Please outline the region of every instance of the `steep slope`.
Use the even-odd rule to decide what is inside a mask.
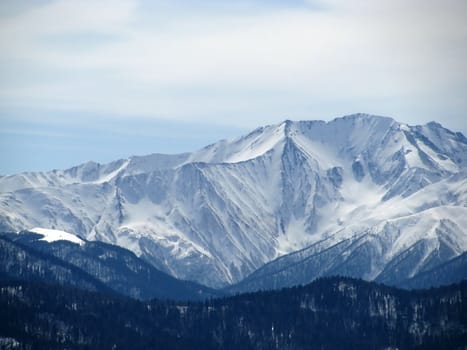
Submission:
[[[95,291],[126,295],[138,299],[148,299],[199,300],[221,295],[218,292],[192,282],[178,280],[158,270],[126,249],[100,242],[92,242],[80,240],[76,243],[77,238],[70,233],[66,233],[66,239],[63,239],[64,233],[48,230],[48,235],[25,232],[19,234],[11,233],[0,233],[0,244],[2,253],[1,278],[55,283]]]
[[[378,281],[389,285],[406,286],[408,280],[466,252],[465,238],[467,234],[467,207],[437,207],[412,215],[384,221],[363,231],[343,230],[340,234],[326,238],[302,250],[281,257],[265,265],[237,284],[227,288],[230,293],[260,290],[275,289],[307,283],[319,277],[339,275],[355,277]],[[460,269],[451,276],[452,282],[464,279]],[[434,279],[424,287],[442,285],[443,279]]]
[[[324,232],[324,238],[304,249],[283,256],[265,265],[237,284],[228,289],[233,292],[250,291],[262,289],[279,288],[308,283],[319,276],[343,275],[363,278],[398,286],[407,286],[405,281],[458,256],[467,250],[467,178],[464,170],[442,180],[426,186],[413,194],[404,198],[400,197],[371,203],[368,199],[368,192],[361,192],[366,202],[342,216],[343,210],[336,204],[330,209],[336,221],[327,220],[329,226]],[[442,280],[434,279],[424,287],[442,285]],[[460,279],[452,276],[453,283]]]
[[[456,220],[467,205],[467,140],[461,133],[454,133],[433,122],[423,126],[410,126],[399,123],[390,118],[358,114],[326,122],[320,121],[286,122],[257,129],[247,135],[231,141],[222,141],[190,154],[175,156],[156,155],[130,158],[105,165],[86,164],[70,170],[36,174],[22,174],[0,179],[0,228],[20,230],[37,226],[75,232],[83,238],[111,243],[128,248],[160,269],[179,278],[197,281],[210,286],[220,287],[237,282],[272,260],[308,247],[314,247],[323,251],[337,244],[352,244],[351,253],[368,246],[367,253],[371,271],[361,271],[348,265],[349,274],[372,279],[377,278],[386,268],[385,276],[389,276],[394,269],[385,267],[400,254],[424,239],[425,230],[432,236],[427,241],[440,243],[424,244],[423,253],[414,248],[413,258],[417,261],[444,248],[443,229],[435,229],[447,225],[454,234],[445,254],[431,264],[439,263],[467,251],[466,226]],[[380,237],[392,223],[400,231],[389,238]],[[417,239],[408,239],[414,231],[411,222],[426,225],[414,234]],[[422,270],[423,261],[419,270],[411,270],[405,277]]]
[[[463,253],[463,254],[435,267],[406,280],[399,284],[405,288],[416,289],[429,288],[435,285],[447,285],[461,282],[459,281],[467,280],[467,253]]]

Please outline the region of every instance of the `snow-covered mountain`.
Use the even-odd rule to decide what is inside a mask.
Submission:
[[[467,139],[460,133],[454,133],[435,123],[412,127],[389,118],[357,114],[329,121],[286,121],[281,124],[263,127],[235,140],[218,142],[191,154],[135,157],[103,165],[90,162],[68,170],[43,173],[26,173],[0,178],[0,229],[19,230],[41,227],[72,232],[88,240],[99,240],[127,247],[157,267],[179,278],[193,280],[215,287],[236,283],[274,259],[295,265],[302,257],[333,252],[316,267],[320,270],[337,271],[369,279],[385,280],[400,270],[391,267],[411,260],[403,274],[409,278],[429,267],[446,261],[467,251]],[[322,275],[316,271],[307,277]]]

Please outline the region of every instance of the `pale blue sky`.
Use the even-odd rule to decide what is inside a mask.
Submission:
[[[196,1],[64,0],[1,0],[0,5],[0,174],[68,167],[89,160],[104,162],[136,154],[175,153],[194,150],[219,139],[236,136],[260,125],[276,123],[284,119],[328,119],[347,114],[362,112],[386,115],[410,124],[420,124],[435,120],[456,131],[467,132],[467,21],[467,6],[464,0],[385,0],[377,1],[355,0],[290,1],[268,0],[237,1],[213,0]]]

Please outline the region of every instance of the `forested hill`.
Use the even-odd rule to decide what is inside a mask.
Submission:
[[[314,349],[465,349],[467,345],[467,282],[437,289],[421,291],[404,291],[358,280],[343,278],[324,278],[305,286],[274,291],[260,292],[201,302],[186,303],[161,301],[143,302],[76,289],[40,284],[17,282],[0,282],[0,348],[15,349]]]

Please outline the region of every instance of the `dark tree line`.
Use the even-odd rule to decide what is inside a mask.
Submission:
[[[15,349],[380,349],[393,347],[401,349],[464,349],[467,345],[467,282],[447,287],[422,291],[405,291],[357,280],[336,277],[317,280],[308,286],[246,294],[201,302],[187,302],[161,301],[143,302],[128,298],[85,291],[77,289],[29,282],[1,282],[0,287],[0,344],[16,341]]]

